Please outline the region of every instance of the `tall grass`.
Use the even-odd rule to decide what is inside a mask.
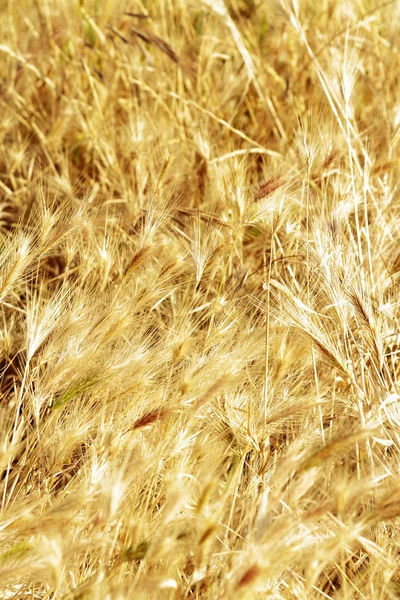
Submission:
[[[0,321],[0,597],[67,600],[146,599],[394,600],[400,596],[399,555],[400,497],[400,190],[399,5],[395,1],[231,0],[82,0],[2,1],[0,23]]]

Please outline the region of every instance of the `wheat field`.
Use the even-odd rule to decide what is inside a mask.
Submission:
[[[400,6],[398,1],[350,0],[1,0],[0,55],[0,412],[0,599],[128,600],[394,600],[400,597],[400,46]]]

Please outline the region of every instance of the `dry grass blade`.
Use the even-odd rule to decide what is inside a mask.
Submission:
[[[149,15],[148,14],[132,12],[127,11],[127,12],[123,13],[128,16],[140,19],[148,19],[149,17]]]
[[[172,60],[179,65],[180,61],[179,58],[175,52],[169,44],[151,32],[145,29],[141,30],[131,27],[130,31],[135,35],[139,37],[143,40],[148,43],[153,43],[157,47]]]
[[[268,196],[284,185],[285,181],[282,175],[278,173],[274,175],[258,189],[255,196],[255,200],[259,200]]]
[[[149,411],[145,413],[134,422],[131,428],[133,430],[142,428],[150,425],[161,420],[162,420],[170,414],[170,410],[161,408],[162,409],[156,409]]]

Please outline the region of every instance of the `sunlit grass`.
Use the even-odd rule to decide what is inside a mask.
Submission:
[[[0,86],[0,466],[0,594],[1,598],[80,599],[264,599],[394,599],[399,596],[400,440],[400,227],[399,174],[400,108],[398,91],[400,14],[397,2],[249,0],[50,1],[1,3]]]

